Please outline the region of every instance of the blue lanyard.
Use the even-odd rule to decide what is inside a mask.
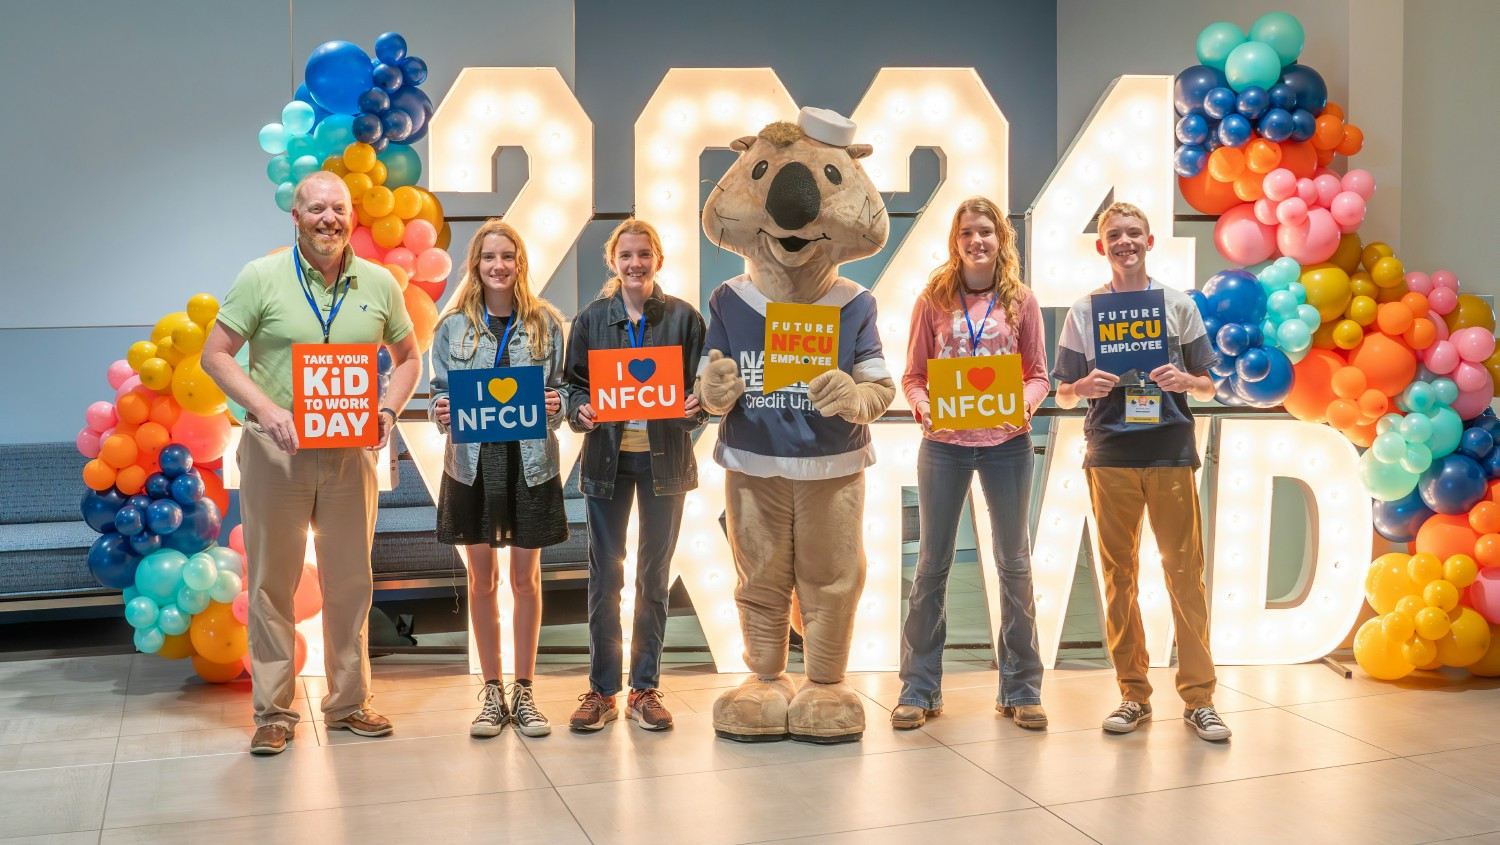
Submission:
[[[511,314],[507,318],[506,325],[501,342],[497,348],[496,353],[494,366],[499,368],[501,359],[506,349],[514,327],[515,311],[513,309]],[[493,317],[491,316],[486,306],[486,318]]]
[[[344,300],[349,293],[350,283],[346,280],[342,296],[337,293],[337,280],[334,284],[334,301],[327,320],[325,321],[311,291],[310,285],[305,277],[301,264],[299,249],[295,245],[292,249],[292,255],[297,275],[307,301],[322,330],[324,343],[329,343],[331,327]]]
[[[961,286],[959,292],[963,307],[963,311],[971,341],[970,353],[972,357],[977,354],[979,341],[997,300],[998,296],[993,294],[980,325],[980,329],[977,333],[968,311],[967,304],[967,297]]]
[[[645,327],[644,324],[644,315],[642,316],[640,330],[640,336],[637,340],[634,324],[629,318],[627,312],[627,330],[629,334],[632,348],[642,348],[644,344]]]

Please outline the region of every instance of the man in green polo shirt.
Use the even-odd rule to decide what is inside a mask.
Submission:
[[[391,723],[369,707],[368,617],[373,589],[370,559],[377,504],[376,453],[388,439],[398,411],[410,398],[420,374],[419,352],[399,285],[384,267],[356,257],[349,245],[353,205],[347,186],[332,172],[315,172],[296,187],[292,217],[297,230],[297,246],[248,263],[227,295],[202,353],[202,365],[221,388],[247,411],[237,457],[241,475],[240,499],[249,564],[249,634],[256,730],[251,745],[252,753],[273,754],[284,750],[300,717],[295,708],[293,596],[302,572],[307,532],[313,527],[324,600],[322,614],[328,691],[321,704],[328,729],[346,729],[364,737],[391,734]],[[379,412],[379,444],[371,448],[300,449],[293,413],[292,343],[385,343],[394,365],[385,405]],[[235,362],[234,355],[248,341],[250,354],[248,373]]]

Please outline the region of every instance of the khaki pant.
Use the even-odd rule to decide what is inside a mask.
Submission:
[[[366,634],[373,590],[370,556],[376,519],[378,490],[375,469],[377,453],[358,448],[300,450],[293,456],[280,451],[258,423],[247,421],[237,454],[242,479],[240,498],[249,571],[250,606],[248,624],[255,723],[295,725],[300,716],[293,706],[295,694],[293,596],[302,575],[308,528],[314,529],[318,572],[323,595],[322,619],[328,692],[321,704],[326,720],[340,719],[367,706],[370,682]]]
[[[1152,691],[1147,675],[1149,661],[1138,603],[1138,557],[1143,510],[1148,515],[1159,547],[1175,625],[1178,659],[1177,690],[1188,707],[1211,706],[1217,678],[1209,648],[1208,614],[1203,578],[1205,569],[1199,500],[1192,467],[1106,468],[1087,468],[1106,589],[1106,632],[1109,650],[1124,699],[1147,703]]]
[[[772,677],[786,669],[793,588],[803,617],[804,663],[807,678],[818,683],[837,683],[844,679],[858,600],[864,584],[866,563],[863,548],[864,473],[831,479],[798,481],[777,477],[757,477],[730,470],[726,480],[728,536],[738,577],[735,595],[740,614],[747,666],[758,675]]]

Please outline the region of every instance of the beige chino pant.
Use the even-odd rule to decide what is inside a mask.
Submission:
[[[328,692],[320,705],[327,720],[341,719],[367,706],[370,683],[367,631],[373,588],[370,560],[377,509],[376,453],[362,448],[303,449],[291,456],[279,450],[258,422],[247,421],[237,454],[241,475],[240,501],[249,569],[250,603],[248,625],[255,723],[294,726],[300,718],[293,706],[295,696],[293,596],[302,575],[308,529],[314,529],[318,572],[323,595],[322,619]]]
[[[1097,530],[1106,590],[1106,637],[1123,699],[1147,704],[1152,690],[1148,677],[1149,660],[1138,602],[1138,557],[1143,513],[1148,516],[1159,547],[1175,625],[1178,660],[1177,689],[1188,708],[1211,706],[1217,678],[1209,648],[1208,612],[1203,578],[1205,563],[1197,487],[1192,467],[1161,467],[1139,468],[1098,467],[1086,469]]]

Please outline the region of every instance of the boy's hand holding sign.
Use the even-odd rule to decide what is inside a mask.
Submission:
[[[928,382],[932,428],[958,430],[994,428],[1006,423],[1018,427],[1026,424],[1021,357],[1017,354],[987,356],[928,359]]]
[[[636,348],[589,349],[589,381],[591,389],[591,403],[596,419],[600,422],[681,418],[684,414],[684,378],[681,346],[653,346]]]
[[[347,344],[306,343],[293,345],[293,414],[297,424],[298,448],[369,447],[379,443],[377,360],[378,344]]]
[[[765,351],[763,377],[763,392],[768,394],[787,386],[808,381],[820,374],[838,367],[839,329],[840,310],[837,306],[792,304],[771,302],[767,305]]]

